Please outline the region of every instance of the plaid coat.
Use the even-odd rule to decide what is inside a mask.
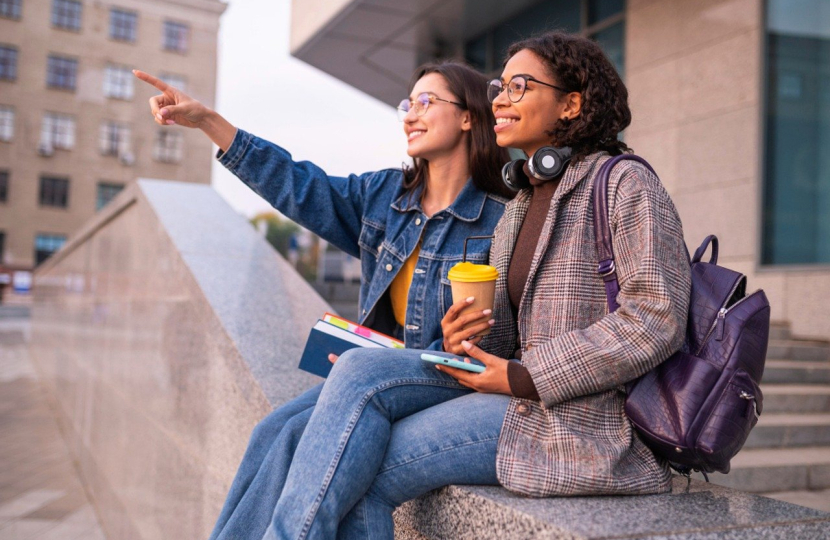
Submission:
[[[529,205],[530,191],[522,191],[509,203],[495,231],[490,263],[498,269],[493,330],[481,343],[481,348],[502,358],[511,358],[516,345],[516,331],[520,332],[523,359],[541,398],[541,402],[512,398],[504,421],[497,454],[497,472],[500,483],[512,491],[533,496],[600,494],[643,494],[669,491],[671,474],[667,463],[655,457],[636,434],[624,413],[624,384],[649,371],[681,347],[686,327],[691,281],[681,223],[673,203],[657,177],[637,162],[623,161],[615,167],[609,180],[609,212],[619,285],[618,310],[609,315],[602,279],[598,275],[591,200],[593,178],[609,154],[598,152],[569,167],[555,193],[533,259],[516,321],[512,313],[507,290],[507,272],[517,237]]]

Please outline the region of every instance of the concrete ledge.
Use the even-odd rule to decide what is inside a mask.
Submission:
[[[396,514],[396,536],[403,540],[445,540],[465,538],[497,538],[501,540],[535,539],[539,540],[580,539],[588,540],[611,539],[771,539],[830,538],[830,514],[775,500],[693,480],[688,490],[686,478],[676,477],[670,494],[629,497],[585,497],[534,499],[517,496],[497,487],[453,486],[439,490],[401,507]]]

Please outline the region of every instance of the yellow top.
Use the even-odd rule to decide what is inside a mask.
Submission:
[[[482,282],[493,281],[498,278],[498,271],[493,267],[488,265],[476,264],[469,262],[462,262],[453,266],[448,273],[448,278],[450,281],[463,282]]]
[[[408,295],[421,247],[420,249],[420,241],[410,256],[405,262],[399,272],[393,280],[390,286],[390,297],[395,319],[401,326],[405,326],[405,320],[408,301]]]

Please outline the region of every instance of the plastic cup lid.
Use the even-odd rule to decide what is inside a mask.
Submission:
[[[487,265],[476,264],[469,262],[462,262],[453,266],[448,273],[448,279],[452,281],[465,282],[482,282],[493,281],[498,278],[498,272],[494,267]]]

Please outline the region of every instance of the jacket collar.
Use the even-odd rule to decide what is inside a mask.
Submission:
[[[567,169],[553,197],[556,200],[562,199],[566,195],[582,182],[595,168],[602,157],[607,156],[607,152],[596,152],[575,163],[572,163]]]
[[[487,197],[487,193],[475,187],[473,183],[472,179],[468,179],[464,187],[451,205],[441,212],[446,212],[463,221],[473,222],[479,219],[483,210]],[[400,212],[407,212],[413,210],[422,211],[421,202],[420,202],[423,186],[419,186],[410,193],[404,191],[394,202],[391,207]]]

